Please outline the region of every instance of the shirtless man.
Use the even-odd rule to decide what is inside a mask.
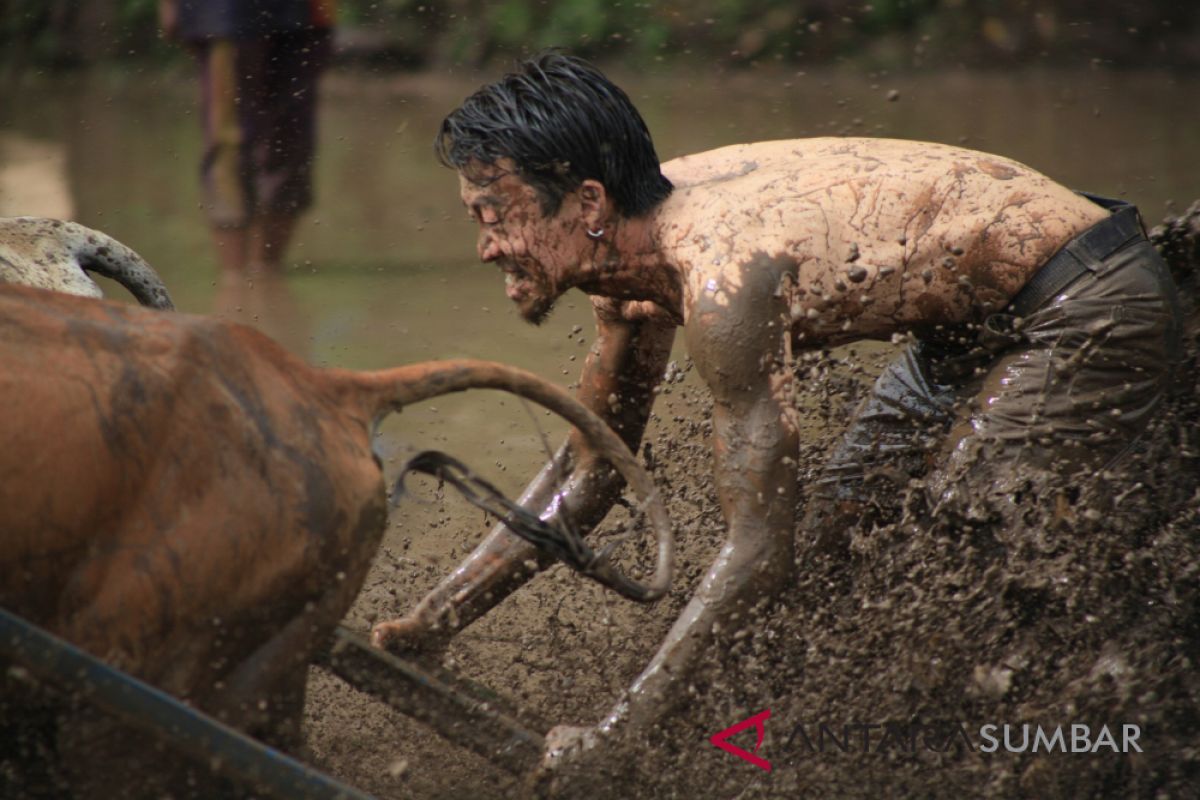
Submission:
[[[540,323],[563,292],[576,287],[591,296],[598,334],[583,369],[578,396],[636,447],[678,327],[712,396],[715,477],[728,540],[661,647],[612,713],[593,729],[555,729],[551,755],[590,749],[650,725],[683,697],[684,677],[702,653],[741,628],[754,604],[778,591],[792,575],[797,501],[797,430],[790,397],[795,354],[851,340],[904,335],[911,343],[881,376],[810,493],[800,541],[836,540],[859,516],[866,472],[924,478],[935,511],[954,507],[967,516],[1006,511],[1013,481],[1039,472],[1066,485],[1109,465],[1136,438],[1161,402],[1179,342],[1176,293],[1132,206],[1083,197],[1012,160],[953,147],[908,141],[826,138],[737,145],[677,159],[660,167],[646,126],[624,93],[584,61],[554,54],[539,57],[472,96],[445,120],[436,144],[439,158],[459,171],[462,200],[479,227],[478,256],[506,273],[506,293],[527,320]],[[527,580],[532,550],[499,527],[407,617],[375,627],[375,643],[396,650],[436,650],[469,623]],[[521,502],[588,528],[602,520],[620,486],[578,439],[571,439],[528,487]]]

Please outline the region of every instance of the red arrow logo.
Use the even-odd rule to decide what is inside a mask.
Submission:
[[[770,717],[770,710],[767,709],[711,736],[710,741],[713,745],[766,771],[771,771],[770,762],[727,741],[728,738],[751,726],[757,730],[757,742],[754,749],[755,754],[761,745],[765,734],[765,720]]]

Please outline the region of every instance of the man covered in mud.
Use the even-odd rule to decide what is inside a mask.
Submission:
[[[1082,196],[1009,159],[937,144],[888,140],[821,138],[730,146],[660,164],[645,124],[625,94],[587,63],[565,55],[542,55],[474,94],[445,119],[436,144],[439,159],[459,172],[462,201],[479,227],[478,256],[506,274],[506,293],[529,322],[540,323],[563,292],[576,287],[591,297],[598,334],[583,369],[578,396],[635,446],[642,434],[678,328],[712,397],[715,477],[728,540],[659,650],[612,713],[593,729],[555,729],[550,753],[599,752],[654,722],[684,696],[687,674],[702,654],[745,626],[754,606],[783,587],[795,570],[798,431],[793,394],[798,354],[865,338],[903,340],[907,345],[878,379],[812,487],[800,527],[800,566],[814,549],[837,552],[869,509],[866,486],[882,475],[902,490],[923,486],[927,512],[971,521],[1017,514],[1016,495],[1038,492],[1052,503],[1083,504],[1091,477],[1114,465],[1138,438],[1163,401],[1180,342],[1180,316],[1172,279],[1146,237],[1136,209],[1125,203]],[[499,527],[406,618],[376,626],[375,643],[396,650],[433,650],[529,579],[532,549]],[[620,490],[616,478],[576,439],[570,439],[526,490],[520,502],[588,529],[603,518]]]

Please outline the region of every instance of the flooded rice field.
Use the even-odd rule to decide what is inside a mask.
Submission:
[[[221,314],[258,324],[300,355],[322,364],[368,369],[432,357],[495,357],[569,383],[586,348],[569,335],[576,324],[591,331],[584,296],[570,294],[541,331],[522,324],[504,298],[500,271],[476,262],[473,230],[458,200],[455,176],[432,158],[431,142],[442,117],[489,75],[377,75],[335,72],[325,80],[321,109],[316,207],[299,227],[285,282],[253,291],[219,290],[214,256],[200,210],[196,160],[200,145],[191,75],[142,73],[115,77],[26,78],[0,92],[0,213],[71,217],[130,244],[161,272],[182,311]],[[1197,94],[1195,77],[1097,71],[1008,73],[858,74],[750,70],[726,74],[623,74],[613,73],[644,113],[662,160],[735,142],[826,135],[866,135],[939,141],[994,152],[1025,162],[1070,187],[1133,199],[1150,221],[1183,207],[1199,193],[1200,109],[1185,100]],[[457,401],[414,410],[405,423],[405,434],[461,435],[462,451],[514,457],[514,436],[511,426],[524,412],[498,413],[487,402]]]
[[[730,652],[716,653],[691,690],[695,703],[600,784],[610,796],[705,797],[890,796],[1185,796],[1197,777],[1200,688],[1194,676],[1200,645],[1196,507],[1166,458],[1149,471],[1142,504],[1171,508],[1149,528],[1115,528],[1103,519],[1028,541],[999,537],[1006,560],[985,532],[968,541],[936,526],[855,539],[850,563],[820,558],[800,566],[800,580]],[[24,78],[0,91],[0,214],[60,215],[102,229],[138,250],[161,272],[181,311],[219,314],[263,327],[293,351],[319,364],[370,370],[430,358],[473,357],[508,361],[566,385],[574,382],[591,337],[587,300],[571,293],[540,329],[523,324],[503,295],[503,275],[474,259],[474,230],[459,203],[455,175],[436,164],[429,146],[442,116],[490,75],[374,75],[335,71],[323,85],[316,207],[301,225],[283,280],[251,288],[222,286],[200,209],[196,170],[199,141],[190,75],[144,73],[114,77]],[[778,71],[625,73],[612,72],[642,110],[663,159],[736,142],[809,136],[864,135],[941,141],[1013,157],[1074,188],[1131,199],[1151,225],[1200,197],[1200,77],[1108,71],[904,74]],[[655,477],[667,489],[680,538],[680,576],[670,598],[651,608],[634,607],[557,567],[461,634],[445,664],[500,691],[548,722],[595,722],[642,667],[721,543],[723,531],[709,476],[706,395],[686,373],[662,395],[648,437],[658,455]],[[507,797],[526,793],[522,782],[314,669],[306,721],[312,761],[380,798]],[[496,394],[476,393],[411,408],[387,423],[378,443],[390,471],[410,448],[436,447],[459,457],[514,495],[564,431],[561,423]],[[358,628],[409,609],[487,530],[480,512],[420,481],[401,504],[350,623]],[[987,754],[967,741],[985,723],[1063,725],[1079,722],[1140,725],[1141,756]],[[823,360],[807,401],[812,433],[801,454],[812,467],[846,415],[865,375],[851,369],[861,357],[872,371],[886,346],[859,346]],[[857,752],[817,747],[817,732],[898,722],[943,732],[936,747]],[[761,752],[776,765],[767,773],[711,747],[708,736],[765,708],[773,709]],[[619,536],[624,513],[617,510],[598,535]],[[949,743],[959,722],[970,728],[956,748]]]

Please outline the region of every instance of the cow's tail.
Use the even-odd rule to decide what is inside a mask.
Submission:
[[[447,360],[426,362],[372,373],[358,373],[336,370],[332,371],[366,403],[364,410],[374,419],[413,403],[468,389],[496,389],[519,396],[539,405],[562,417],[576,427],[594,450],[612,464],[625,479],[642,503],[657,538],[657,563],[655,573],[646,584],[636,583],[617,573],[603,551],[582,572],[628,597],[642,601],[654,600],[664,595],[670,587],[674,544],[668,515],[650,477],[621,439],[603,420],[559,387],[526,371],[493,362],[474,360]]]
[[[84,269],[111,279],[125,287],[143,306],[166,310],[174,310],[174,304],[161,278],[151,266],[131,248],[104,233],[73,222],[64,221],[56,227],[59,239],[72,253],[79,264]]]

